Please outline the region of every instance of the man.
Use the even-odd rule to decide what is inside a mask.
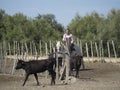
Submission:
[[[70,47],[70,52],[71,56],[78,55],[76,56],[81,56],[81,60],[82,58],[81,63],[83,67],[84,70],[85,68],[85,66],[83,60],[83,54],[81,50],[81,48],[74,44],[74,42],[73,35],[71,34],[69,29],[68,28],[65,32],[64,36],[63,34],[63,39],[62,40],[65,46],[66,44],[66,40],[67,38],[71,40],[70,43],[71,44]]]
[[[69,29],[67,29],[64,34],[63,36],[63,40],[62,38],[64,44],[66,45],[66,39],[70,39],[70,53],[75,50],[74,47],[74,42],[73,35],[71,34]]]

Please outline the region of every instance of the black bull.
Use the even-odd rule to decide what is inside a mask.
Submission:
[[[70,59],[70,69],[72,72],[74,68],[76,71],[75,77],[78,78],[79,76],[79,72],[82,62],[82,58],[84,57],[80,56],[71,56]]]
[[[52,61],[48,59],[43,59],[45,60],[34,60],[30,61],[26,62],[28,61],[18,60],[17,64],[16,69],[24,69],[26,73],[25,79],[23,85],[24,86],[30,74],[34,74],[35,78],[37,82],[37,85],[39,85],[39,83],[37,73],[40,73],[45,71],[48,70],[48,71],[51,76],[51,85],[54,84],[55,84],[56,73],[53,68],[54,62],[54,60]]]

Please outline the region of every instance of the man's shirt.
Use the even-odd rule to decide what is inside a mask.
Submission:
[[[66,41],[66,38],[70,39],[69,38],[71,39],[71,43],[75,42],[74,41],[73,36],[72,34],[66,35],[68,34],[64,34],[63,37],[63,41]]]

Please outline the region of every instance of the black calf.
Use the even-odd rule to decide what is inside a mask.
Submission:
[[[22,60],[18,60],[17,64],[16,69],[24,69],[26,73],[25,79],[23,85],[24,86],[30,74],[34,74],[35,78],[37,82],[37,85],[39,85],[39,83],[37,73],[40,73],[45,71],[48,70],[50,75],[51,75],[51,85],[54,84],[55,84],[56,73],[53,69],[53,67],[54,63],[48,59],[44,59],[46,60],[34,60],[26,62]]]

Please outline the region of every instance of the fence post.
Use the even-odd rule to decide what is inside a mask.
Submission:
[[[102,42],[102,56],[104,59],[104,52],[103,41]]]
[[[26,60],[30,59],[28,57],[28,49],[26,41],[25,43],[25,49],[26,47],[25,51],[26,49],[25,54],[25,60]]]
[[[103,55],[102,48],[102,40],[100,40],[99,43],[99,48],[100,54],[99,52],[100,56],[99,54],[100,58],[100,61],[102,61],[102,55],[103,57],[102,53]]]
[[[89,62],[89,57],[88,46],[87,42],[85,43],[86,47],[86,51],[88,60]]]
[[[18,57],[17,56],[17,54],[15,53],[17,53],[16,49],[17,51],[17,41],[14,41],[14,56]],[[15,60],[14,60],[12,69],[11,74],[13,75],[14,74],[14,70],[16,61],[16,57]]]
[[[30,55],[32,56],[33,55],[32,48],[32,42],[30,42]]]
[[[70,58],[68,54],[66,54],[65,58],[66,56],[66,80],[67,82],[70,74]]]
[[[34,48],[33,46],[34,50],[36,59],[35,58],[33,59],[38,60],[38,55],[37,48],[34,42],[33,44]]]
[[[1,42],[1,70],[4,74],[4,62],[3,64],[4,58],[4,52],[3,45],[4,47],[3,42]]]
[[[79,38],[77,38],[77,44],[80,48],[79,39]]]
[[[3,53],[2,48],[2,44],[0,42],[0,73],[2,70],[2,64],[3,58],[3,54],[2,51]]]
[[[51,41],[49,41],[50,47],[50,54],[52,51],[52,46]]]
[[[95,41],[95,45],[97,56],[98,58],[99,56],[98,47],[96,42]]]
[[[56,77],[57,81],[59,78],[58,67],[58,52],[56,52]]]
[[[40,49],[39,53],[40,51],[40,56],[42,56],[42,52],[41,45],[41,39],[39,42],[39,51]]]
[[[45,44],[46,56],[48,55],[48,50],[47,43],[45,43]],[[46,74],[45,78],[48,78],[48,72],[47,71],[45,72]]]
[[[18,56],[20,55],[20,46],[18,41],[17,46],[17,58],[18,60]]]
[[[13,52],[14,50],[14,56],[16,52],[16,41],[14,41],[14,45],[13,50],[14,48]]]
[[[24,61],[24,46],[22,41],[21,48],[21,57]]]
[[[46,55],[47,57],[48,51],[47,42],[46,44],[45,42],[45,45]]]
[[[7,62],[6,58],[7,54],[6,47],[6,43],[7,42],[3,41],[3,51],[4,49],[3,57],[5,57],[4,69],[4,73],[6,73],[6,62]]]
[[[110,51],[109,42],[107,42],[108,54],[109,59],[111,56],[110,55]]]
[[[112,43],[114,54],[115,58],[117,58],[115,47],[114,42],[112,39]]]
[[[15,66],[17,59],[17,55],[16,53],[16,57],[13,63],[13,66],[11,74],[13,75],[15,70]]]
[[[8,44],[8,48],[9,52],[8,50],[10,57],[11,55],[11,47],[9,42]]]
[[[81,39],[80,41],[80,46],[82,54],[83,54],[82,43]]]
[[[90,41],[91,47],[91,54],[93,60],[93,45],[92,41]]]

